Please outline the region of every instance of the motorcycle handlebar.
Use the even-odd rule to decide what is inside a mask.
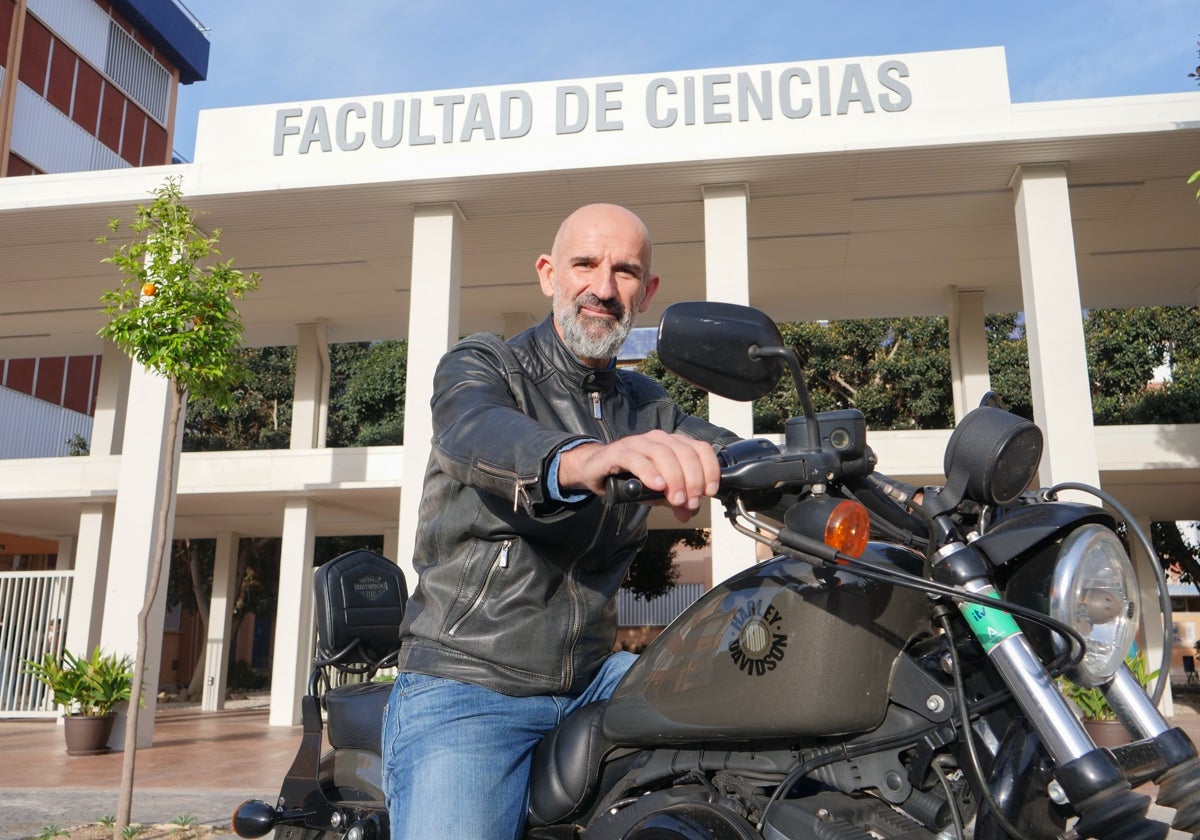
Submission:
[[[665,499],[663,492],[647,489],[641,480],[627,474],[611,476],[607,479],[607,487],[606,492],[609,499],[618,504],[647,502]]]

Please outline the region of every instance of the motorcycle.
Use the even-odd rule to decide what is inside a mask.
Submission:
[[[790,373],[804,414],[787,422],[782,445],[760,439],[742,441],[721,452],[720,499],[734,528],[775,555],[714,587],[683,612],[642,654],[608,700],[585,707],[544,737],[534,756],[526,837],[598,840],[821,840],[1097,837],[1106,840],[1158,840],[1169,826],[1149,816],[1151,797],[1134,789],[1152,780],[1159,805],[1174,810],[1175,829],[1200,832],[1200,765],[1189,737],[1167,722],[1126,665],[1140,622],[1137,582],[1122,537],[1130,534],[1156,556],[1133,519],[1099,489],[1072,484],[1029,491],[1041,457],[1042,435],[1038,427],[987,400],[958,423],[946,447],[944,486],[913,487],[880,474],[858,410],[814,411],[797,358],[768,317],[745,306],[690,302],[669,306],[660,325],[658,352],[666,367],[712,393],[740,401],[760,398]],[[319,654],[303,705],[303,741],[275,805],[251,799],[236,810],[232,827],[242,837],[371,839],[387,838],[387,817],[380,785],[380,720],[389,685],[374,681],[335,685],[330,673],[370,677],[388,665],[406,595],[403,574],[383,557],[355,551],[317,570]],[[1063,691],[1063,680],[1100,689],[1130,734],[1129,744],[1097,748]],[[623,503],[652,499],[634,478],[611,480],[608,495]],[[1066,490],[1089,492],[1108,507],[1059,499]],[[1170,628],[1170,603],[1158,576],[1165,630]]]

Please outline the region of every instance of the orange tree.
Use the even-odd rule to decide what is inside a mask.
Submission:
[[[114,265],[123,277],[120,285],[101,296],[107,321],[98,334],[116,345],[135,362],[168,380],[170,399],[163,474],[169,484],[155,513],[157,525],[144,601],[137,617],[137,647],[124,744],[124,760],[114,839],[120,838],[129,824],[136,753],[136,733],[146,662],[149,617],[167,556],[168,516],[177,487],[178,433],[189,395],[202,396],[220,405],[228,405],[243,371],[238,354],[244,330],[234,300],[257,288],[259,275],[234,269],[230,261],[216,261],[219,229],[207,235],[196,225],[195,212],[184,204],[179,178],[168,178],[152,194],[152,202],[138,206],[129,227],[133,238],[123,243],[110,243],[106,235],[97,239],[111,251],[102,262]],[[115,235],[121,231],[121,221],[112,219],[108,227]]]

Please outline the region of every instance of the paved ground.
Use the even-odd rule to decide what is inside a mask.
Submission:
[[[253,797],[274,803],[280,782],[291,763],[300,739],[300,727],[268,727],[266,709],[260,704],[250,703],[221,712],[202,715],[193,708],[165,708],[157,714],[154,746],[138,751],[132,821],[143,824],[166,823],[184,814],[195,817],[199,824],[224,828],[214,838],[235,838],[229,828],[231,813],[238,803]],[[122,761],[120,753],[87,757],[66,756],[61,728],[54,720],[0,720],[0,840],[20,840],[34,836],[53,823],[65,828],[88,824],[107,814],[115,814]],[[1200,745],[1200,714],[1190,705],[1177,704],[1173,724],[1181,727]],[[1151,816],[1169,823],[1172,812],[1155,806]],[[1172,831],[1170,840],[1191,840],[1189,835]]]
[[[300,727],[268,727],[267,711],[261,702],[247,701],[222,712],[201,715],[194,707],[164,708],[157,714],[154,745],[138,751],[131,822],[142,824],[166,823],[184,814],[195,817],[199,824],[228,828],[234,807],[248,797],[274,802],[281,781],[294,756],[300,737]],[[56,824],[65,828],[93,823],[101,816],[116,814],[123,756],[118,752],[97,756],[66,756],[61,726],[55,720],[0,720],[0,840],[18,840],[36,835],[47,825]],[[233,838],[231,830],[219,836]]]
[[[48,825],[57,824],[65,829],[90,823],[107,814],[116,814],[116,792],[89,790],[69,790],[53,791],[28,789],[4,792],[0,802],[0,840],[19,840],[36,836]],[[241,792],[190,792],[137,789],[135,793],[132,815],[132,823],[147,825],[168,823],[184,814],[196,817],[197,824],[220,828],[211,840],[233,840],[237,837],[229,828],[231,815],[235,807],[248,796]],[[275,792],[261,794],[273,800]]]

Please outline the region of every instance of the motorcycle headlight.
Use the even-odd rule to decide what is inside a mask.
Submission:
[[[1060,548],[1051,583],[1049,611],[1052,617],[1071,627],[1085,639],[1087,652],[1070,675],[1075,682],[1085,686],[1097,686],[1105,683],[1112,677],[1131,649],[1138,624],[1138,597],[1136,580],[1132,565],[1120,541],[1110,530],[1099,525],[1090,524],[1077,529],[1064,540]],[[1066,645],[1061,639],[1056,639],[1056,648]]]

